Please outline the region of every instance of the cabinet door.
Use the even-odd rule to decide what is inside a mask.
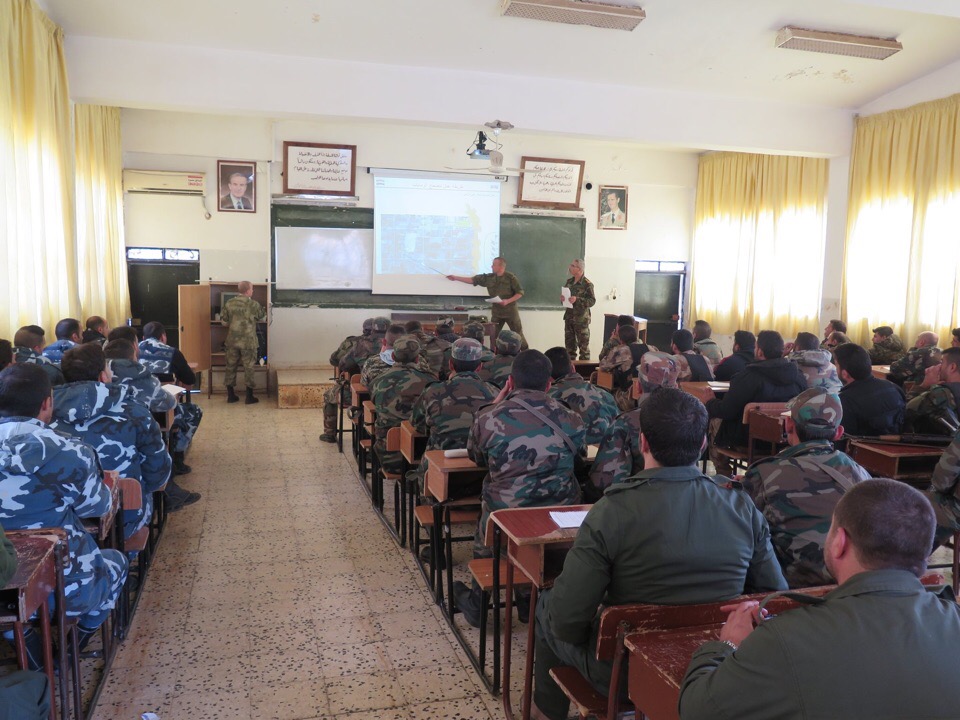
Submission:
[[[196,363],[199,370],[209,370],[211,349],[211,312],[210,289],[208,285],[178,285],[179,308],[180,350],[189,362]]]

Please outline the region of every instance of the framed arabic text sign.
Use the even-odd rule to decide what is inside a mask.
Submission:
[[[284,141],[283,146],[283,194],[305,194],[339,196],[355,196],[356,146]]]
[[[584,161],[531,157],[523,156],[521,160],[521,169],[525,171],[521,176],[519,184],[517,207],[525,207],[564,210],[580,210],[580,195],[584,171]]]

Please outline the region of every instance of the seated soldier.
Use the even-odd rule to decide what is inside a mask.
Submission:
[[[350,398],[349,379],[343,381],[340,377],[342,373],[356,374],[366,359],[379,350],[383,336],[390,324],[386,318],[369,318],[363,321],[361,336],[348,336],[330,356],[330,361],[336,375],[334,384],[324,395],[323,418],[324,433],[319,436],[320,442],[335,443],[337,439],[338,404],[348,405]],[[379,322],[382,332],[374,331]]]
[[[905,354],[902,341],[893,331],[890,326],[881,326],[873,329],[872,347],[869,352],[869,356],[872,365],[889,365],[902,358]]]
[[[400,426],[402,421],[410,418],[414,405],[427,386],[437,381],[435,376],[421,369],[420,347],[416,338],[410,335],[402,335],[394,341],[392,348],[392,365],[374,378],[369,388],[376,411],[374,448],[382,468],[387,472],[398,473],[402,467],[402,459],[399,451],[388,452],[386,448],[386,437],[389,430]]]
[[[960,328],[954,328],[951,332],[952,336],[951,343],[951,347],[960,347]]]
[[[585,444],[598,444],[603,438],[610,424],[618,413],[617,403],[609,392],[586,381],[576,370],[567,349],[563,347],[555,347],[546,351],[545,355],[551,363],[552,386],[548,393],[549,396],[561,402],[580,415],[586,426]]]
[[[929,495],[937,517],[936,546],[941,545],[950,539],[951,535],[960,529],[960,433],[959,431],[941,457],[932,475]]]
[[[827,595],[763,621],[758,601],[743,602],[723,609],[731,611],[716,640],[708,640],[694,653],[680,688],[679,715],[683,720],[840,718],[851,720],[882,718],[956,718],[960,695],[954,664],[947,662],[960,642],[960,609],[952,596],[947,598],[924,587],[919,580],[924,573],[934,531],[934,514],[922,493],[904,483],[886,478],[858,484],[842,497],[834,511],[824,550],[825,564],[840,586]],[[884,670],[893,651],[899,667],[909,668],[909,689]]]
[[[777,455],[757,461],[747,470],[742,483],[768,522],[773,546],[788,584],[793,588],[830,584],[832,580],[823,563],[823,547],[833,510],[842,495],[857,483],[870,478],[871,474],[845,454],[834,449],[832,442],[843,436],[841,401],[838,396],[821,388],[810,388],[789,403],[790,416],[784,422],[790,447]]]
[[[67,532],[68,559],[64,572],[67,616],[77,620],[82,647],[106,619],[116,602],[127,573],[127,560],[119,550],[99,550],[94,538],[85,531],[81,519],[101,516],[111,508],[111,493],[102,481],[96,453],[90,446],[70,436],[54,430],[49,424],[54,412],[54,402],[48,377],[36,364],[16,364],[0,372],[0,517],[6,529],[61,528]],[[39,634],[29,628],[26,632],[31,667],[41,666]]]
[[[454,331],[455,325],[455,321],[449,317],[441,317],[437,319],[436,328],[436,335],[441,339],[451,344],[461,337]]]
[[[364,363],[360,373],[361,384],[369,389],[377,377],[391,368],[396,363],[393,356],[394,350],[394,342],[407,334],[403,325],[392,324],[382,338],[379,354],[371,355]],[[415,361],[417,367],[420,371],[430,374],[429,364],[419,355],[419,343]],[[434,375],[434,380],[438,379]]]
[[[551,385],[551,363],[540,351],[528,350],[519,353],[515,358],[510,376],[494,403],[477,413],[467,443],[470,458],[488,471],[481,488],[482,511],[474,543],[474,558],[492,557],[492,550],[483,544],[487,521],[492,510],[514,507],[534,507],[577,504],[582,496],[573,471],[576,459],[584,450],[585,425],[576,413],[547,395]],[[479,586],[471,588],[457,581],[454,592],[456,605],[470,625],[479,628],[482,611]],[[529,596],[522,595],[518,607],[518,617],[526,623],[529,615]]]
[[[85,323],[85,329],[82,335],[82,343],[95,342],[103,346],[107,341],[107,334],[110,330],[107,322],[103,317],[97,316],[90,316]]]
[[[952,347],[942,351],[940,363],[928,369],[924,381],[921,385],[924,391],[906,404],[904,431],[942,435],[952,435],[958,430],[958,415],[960,415],[960,347]]]
[[[714,379],[710,364],[707,359],[697,352],[694,346],[693,334],[689,330],[679,329],[673,333],[671,340],[671,352],[677,360],[680,369],[679,382],[706,382]]]
[[[420,345],[420,355],[427,363],[432,374],[441,379],[445,379],[447,363],[444,362],[445,351],[450,347],[450,343],[435,336],[425,333],[421,321],[413,320],[404,324],[407,334],[414,336]]]
[[[870,357],[865,349],[853,343],[847,343],[837,347],[834,352],[840,378],[844,385],[839,394],[841,400],[846,435],[858,437],[900,433],[904,419],[905,397],[903,389],[891,382],[873,377]]]
[[[679,390],[663,388],[654,391],[640,408],[642,433],[640,439],[645,469],[621,484],[610,487],[588,513],[552,589],[541,592],[536,613],[535,704],[541,717],[565,720],[570,702],[548,673],[560,664],[576,667],[601,693],[607,693],[612,667],[610,661],[598,661],[595,654],[600,607],[638,603],[669,604],[705,603],[734,598],[744,593],[787,589],[772,548],[766,521],[744,492],[725,488],[700,472],[696,465],[706,441],[707,412],[696,398]]]
[[[152,493],[161,489],[170,478],[171,460],[156,421],[143,405],[127,398],[128,388],[113,384],[101,346],[87,343],[67,351],[60,363],[68,384],[54,388],[54,404],[51,428],[74,436],[96,449],[102,469],[118,471],[121,477],[135,479],[141,484],[143,500],[141,509],[124,511],[124,538],[130,538],[149,522],[153,509]]]
[[[622,411],[627,411],[635,407],[636,403],[632,396],[632,381],[637,375],[636,369],[642,358],[650,349],[646,344],[637,340],[637,330],[632,326],[623,326],[619,328],[618,334],[621,344],[613,348],[608,355],[599,362],[598,369],[613,374],[614,395],[618,408]]]
[[[924,375],[927,369],[939,365],[940,361],[939,336],[933,332],[923,332],[918,335],[914,346],[901,358],[891,363],[887,379],[902,386],[907,382],[920,383],[924,380]]]
[[[821,349],[817,336],[806,332],[800,332],[797,336],[791,352],[786,356],[790,360],[795,362],[805,377],[808,388],[822,388],[829,393],[838,393],[842,385],[836,369],[832,362],[832,353],[827,349]]]
[[[43,349],[43,356],[50,361],[58,365],[64,353],[68,350],[81,342],[81,326],[78,320],[71,318],[66,318],[58,322],[55,329],[57,341]]]
[[[489,362],[484,364],[484,370],[489,374],[488,381],[498,388],[503,388],[509,377],[514,359],[520,351],[523,339],[519,333],[506,329],[501,329],[496,339],[496,356]]]
[[[14,363],[15,360],[13,352],[13,347],[10,341],[4,339],[0,341],[0,370],[1,370]]]
[[[705,320],[697,320],[694,324],[692,332],[694,343],[694,350],[704,357],[710,365],[711,373],[722,361],[724,356],[722,351],[718,344],[711,338],[712,330],[711,326]]]
[[[847,335],[842,332],[833,332],[828,337],[824,345],[824,349],[830,350],[832,352],[839,345],[851,342]]]
[[[834,333],[846,334],[847,330],[847,326],[844,321],[837,319],[831,319],[824,329],[824,337],[819,346],[823,349],[831,349],[828,345],[830,340],[830,336]]]
[[[604,343],[601,349],[598,360],[603,361],[611,351],[616,347],[622,344],[619,332],[621,327],[631,327],[636,329],[636,321],[633,316],[627,315],[619,315],[617,319],[616,324],[609,337]]]
[[[586,501],[596,501],[610,485],[622,482],[644,469],[640,443],[640,408],[654,390],[660,387],[677,388],[679,367],[674,356],[658,352],[651,352],[644,355],[638,368],[638,376],[643,393],[637,401],[638,407],[619,415],[611,424],[601,443],[589,475],[589,484],[585,487]]]
[[[64,383],[63,376],[57,364],[42,355],[45,343],[44,342],[45,331],[37,325],[29,325],[20,328],[15,335],[14,342],[15,362],[20,363],[38,364],[48,376],[52,385],[59,385]]]
[[[785,402],[795,397],[807,389],[806,379],[795,363],[783,357],[784,341],[777,331],[764,330],[759,333],[755,353],[756,361],[748,365],[731,379],[729,390],[722,399],[717,399],[709,389],[705,394],[707,398],[706,407],[711,418],[710,429],[711,440],[710,455],[718,475],[732,475],[732,468],[729,458],[716,452],[717,448],[741,447],[746,445],[749,431],[743,421],[744,409],[748,403],[763,402]]]
[[[714,368],[714,378],[718,381],[729,381],[735,375],[755,361],[756,338],[751,331],[737,330],[734,334],[733,354],[725,359]]]

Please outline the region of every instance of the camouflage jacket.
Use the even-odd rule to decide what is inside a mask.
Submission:
[[[601,442],[589,475],[590,484],[588,500],[597,500],[610,485],[623,482],[644,468],[644,462],[640,447],[640,407],[617,415],[611,423]]]
[[[376,411],[376,434],[378,439],[384,439],[389,428],[398,427],[403,420],[410,418],[414,405],[427,386],[436,381],[435,377],[423,371],[414,363],[398,363],[376,377],[369,388]]]
[[[955,508],[960,508],[960,469],[960,433],[957,433],[952,442],[942,455],[932,475],[931,482],[933,489],[941,495],[951,498]]]
[[[496,355],[491,361],[483,364],[482,369],[481,376],[486,380],[501,390],[504,386],[511,373],[515,355]]]
[[[372,333],[371,335],[360,337],[352,349],[348,351],[338,364],[338,371],[353,374],[360,373],[363,365],[368,358],[375,356],[379,353],[383,343],[384,333]]]
[[[140,342],[138,346],[140,362],[150,373],[158,375],[171,375],[173,360],[176,349],[155,338],[147,338]]]
[[[63,354],[68,350],[76,346],[76,343],[67,339],[60,339],[44,348],[42,354],[44,358],[57,365],[61,362]]]
[[[152,412],[166,412],[176,406],[177,402],[175,397],[162,389],[160,381],[146,368],[138,362],[124,359],[113,359],[111,363],[111,368],[114,378],[113,382],[129,389],[125,397],[140,403]]]
[[[250,297],[242,295],[231,298],[223,307],[221,311],[221,324],[229,328],[225,344],[229,347],[258,348],[258,342],[256,330],[258,321],[264,320],[266,316],[266,311],[264,307]]]
[[[361,337],[362,336],[349,336],[343,340],[337,349],[330,355],[330,363],[335,369],[338,368],[342,360],[355,348]]]
[[[561,402],[579,415],[584,422],[586,431],[585,444],[597,444],[602,440],[610,424],[618,414],[617,404],[612,395],[605,390],[584,380],[578,373],[572,372],[555,382],[548,392],[549,396]]]
[[[412,333],[417,339],[421,346],[420,357],[424,359],[428,365],[431,373],[437,377],[441,377],[441,373],[445,374],[447,368],[444,364],[445,351],[450,347],[449,343],[435,336],[422,332]]]
[[[842,383],[839,378],[836,367],[832,364],[832,354],[827,350],[809,350],[790,353],[787,358],[796,363],[806,379],[808,388],[823,388],[829,393],[838,393],[842,387]]]
[[[96,453],[91,447],[68,435],[55,431],[37,419],[22,417],[0,418],[0,519],[6,529],[62,528],[66,531],[68,555],[65,579],[68,615],[77,616],[103,604],[110,593],[109,571],[93,537],[84,530],[81,519],[103,515],[111,506],[111,495],[101,479]]]
[[[361,384],[369,389],[377,378],[385,372],[396,365],[392,360],[392,349],[387,354],[390,359],[388,363],[381,354],[374,355],[366,359],[360,372],[361,378],[360,377]],[[432,375],[430,367],[426,360],[421,355],[413,365],[419,370]],[[434,374],[433,379],[438,379]]]
[[[17,346],[14,349],[15,362],[36,364],[42,368],[47,374],[50,379],[52,385],[59,385],[64,384],[65,380],[59,366],[47,358],[29,348]]]
[[[622,345],[621,341],[617,338],[608,338],[604,343],[601,349],[599,356],[600,361],[604,360],[611,351],[615,348]]]
[[[54,389],[54,408],[51,428],[73,435],[94,448],[104,469],[118,471],[121,477],[132,478],[140,481],[143,491],[143,504],[141,508],[124,512],[124,531],[127,538],[148,522],[152,513],[152,493],[164,486],[170,477],[172,463],[159,427],[149,411],[139,403],[127,398],[128,389],[120,385],[89,381],[65,384]]]
[[[530,390],[516,390],[500,402],[485,408],[478,413],[470,432],[467,445],[470,458],[479,465],[489,468],[483,483],[482,496],[489,511],[512,507],[578,503],[580,497],[579,487],[574,475],[575,458],[584,448],[585,428],[583,422],[575,413],[542,392]],[[528,404],[563,430],[573,446],[569,448],[563,438],[537,416],[519,404],[518,400]]]
[[[411,417],[411,421],[417,432],[428,436],[426,450],[466,448],[467,438],[477,412],[483,407],[490,404],[498,394],[496,387],[481,380],[475,372],[459,372],[445,382],[432,384],[426,388],[414,406]]]
[[[835,450],[829,441],[815,440],[800,443],[783,451],[776,456],[760,460],[751,465],[743,479],[743,485],[769,524],[772,544],[790,587],[806,587],[833,582],[824,565],[823,548],[834,508],[846,489],[829,471],[836,471],[852,485],[872,477],[869,473],[845,454]]]
[[[942,435],[952,435],[958,423],[958,415],[960,415],[960,383],[939,383],[907,403],[904,418],[904,431]]]
[[[903,357],[906,354],[901,340],[895,333],[885,338],[879,343],[873,343],[872,348],[868,351],[873,365],[882,365],[891,364]]]
[[[569,277],[566,281],[564,287],[569,288],[571,296],[578,298],[571,308],[565,308],[563,319],[579,322],[589,322],[591,318],[590,308],[596,304],[594,284],[583,275],[579,281],[575,281],[573,277]]]
[[[900,384],[907,382],[919,383],[923,381],[926,369],[940,363],[941,357],[941,350],[936,347],[927,346],[919,348],[911,348],[904,356],[890,364],[889,379]]]
[[[718,344],[713,340],[709,338],[694,342],[694,350],[704,357],[711,366],[711,370],[717,366],[723,359],[724,355]]]
[[[708,381],[713,379],[713,367],[708,358],[699,356],[700,354],[692,350],[671,356],[676,360],[679,367],[679,373],[677,378],[677,382],[686,382],[694,380],[702,382]],[[705,365],[705,373],[703,368],[697,368],[697,364]],[[692,361],[690,356],[693,356]]]

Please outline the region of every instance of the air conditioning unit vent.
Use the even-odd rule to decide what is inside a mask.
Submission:
[[[584,25],[599,28],[632,31],[645,19],[645,11],[638,7],[631,7],[576,0],[502,0],[501,15],[573,25]]]
[[[195,172],[134,170],[130,169],[123,171],[123,177],[124,191],[132,193],[140,193],[197,196],[205,196],[205,173]]]

